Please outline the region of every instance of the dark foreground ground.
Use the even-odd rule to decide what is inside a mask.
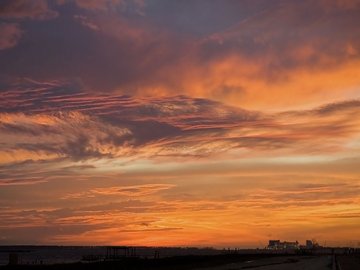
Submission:
[[[164,269],[179,270],[235,270],[239,269],[272,270],[298,270],[302,269],[315,270],[360,270],[360,257],[358,253],[357,255],[339,255],[335,257],[330,255],[315,256],[297,255],[288,256],[280,255],[226,255],[204,256],[182,256],[158,259],[124,259],[117,261],[107,261],[88,263],[57,264],[53,265],[17,265],[0,267],[1,270],[24,269],[45,270],[72,269],[76,270],[89,269],[100,269],[143,270],[160,270]]]

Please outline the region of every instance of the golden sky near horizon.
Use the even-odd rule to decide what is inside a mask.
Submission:
[[[314,1],[216,0],[212,1],[142,0],[47,0],[8,0],[0,2],[0,244],[46,244],[253,247],[264,247],[269,239],[296,240],[316,239],[321,244],[336,246],[360,246],[360,52],[360,0],[320,0]]]

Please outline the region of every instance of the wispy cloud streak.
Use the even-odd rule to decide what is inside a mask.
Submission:
[[[273,114],[249,111],[206,99],[196,99],[183,96],[156,98],[135,98],[127,96],[97,95],[85,94],[72,86],[57,82],[22,86],[7,92],[2,92],[0,118],[2,163],[38,159],[68,158],[78,160],[140,156],[146,157],[183,156],[204,157],[220,153],[233,152],[237,150],[276,151],[286,151],[290,154],[300,154],[302,148],[311,146],[314,153],[323,154],[342,151],[346,152],[346,145],[355,141],[359,133],[359,123],[360,103],[356,100],[334,103],[312,110],[288,112]],[[321,140],[323,144],[317,144]]]

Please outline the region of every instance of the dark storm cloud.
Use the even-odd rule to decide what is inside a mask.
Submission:
[[[150,17],[150,20],[161,27],[165,25],[176,31],[183,33],[190,33],[193,35],[206,36],[215,32],[220,32],[238,22],[256,14],[260,11],[274,5],[275,0],[271,2],[264,0],[257,1],[247,0],[241,0],[237,1],[229,0],[218,0],[208,1],[204,0],[184,1],[166,1],[156,0],[147,2],[145,8],[146,15]]]
[[[256,61],[263,57],[264,70],[270,76],[279,71],[292,69],[300,67],[335,65],[342,61],[346,61],[350,58],[358,58],[357,52],[360,48],[359,32],[352,27],[359,22],[358,14],[360,5],[354,5],[348,8],[340,3],[348,1],[272,1],[271,5],[255,14],[233,25],[224,31],[211,35],[204,43],[203,58],[208,59],[218,56],[225,56],[229,54],[239,54]]]
[[[0,66],[0,72],[7,76],[25,76],[43,80],[66,78],[77,78],[90,89],[100,92],[117,89],[123,93],[163,93],[172,94],[183,91],[191,94],[194,82],[210,76],[208,68],[216,67],[219,61],[226,61],[235,55],[242,58],[242,61],[234,63],[234,67],[253,63],[259,66],[260,71],[250,75],[257,77],[261,75],[264,80],[286,79],[289,71],[303,68],[331,66],[358,58],[360,42],[357,27],[359,6],[357,1],[255,1],[165,1],[74,1],[61,1],[57,5],[53,3],[50,8],[46,1],[4,1],[2,8],[2,18],[18,18],[22,33],[21,43],[13,41],[4,47],[13,48],[0,53],[0,61],[8,64]],[[247,91],[250,86],[246,86],[212,83],[216,89],[208,89],[204,86],[199,93],[211,93],[215,91],[215,96],[230,95],[226,89],[235,89],[232,94],[236,95],[237,89],[243,88]],[[45,23],[19,19],[56,18]],[[189,68],[196,70],[193,78]]]

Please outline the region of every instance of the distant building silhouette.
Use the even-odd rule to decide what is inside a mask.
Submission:
[[[305,246],[301,246],[301,248],[306,249],[312,249],[321,248],[321,246],[315,241],[317,240],[312,239],[314,240],[306,240],[306,244]]]
[[[299,241],[291,242],[286,241],[282,242],[279,240],[269,240],[269,243],[267,247],[268,249],[279,250],[287,250],[291,249],[291,250],[295,249],[299,249]]]

